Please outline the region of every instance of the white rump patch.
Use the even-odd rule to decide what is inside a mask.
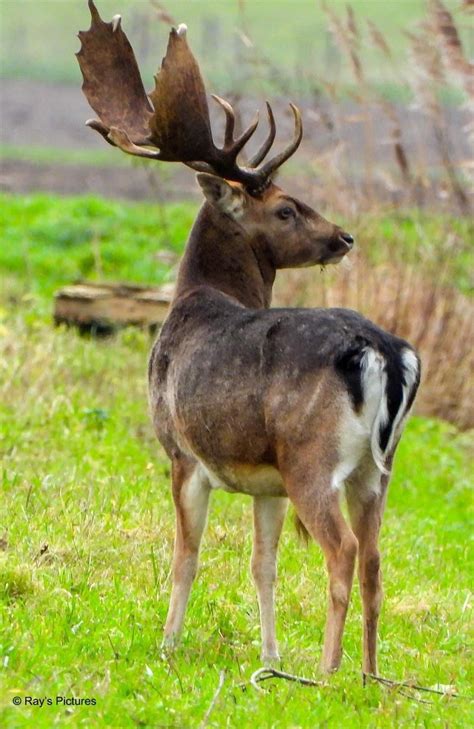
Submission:
[[[391,428],[386,449],[382,451],[379,440],[381,432],[389,420],[387,401],[387,382],[386,363],[383,356],[371,348],[366,348],[361,361],[363,400],[361,412],[356,414],[348,398],[345,415],[342,420],[339,446],[340,460],[333,476],[333,488],[338,488],[358,466],[370,447],[375,464],[382,474],[389,474],[385,465],[386,455],[391,453],[401,434],[408,413],[407,403],[419,376],[419,365],[418,358],[412,350],[407,348],[401,352],[401,361],[405,383],[402,387],[402,399]],[[379,474],[377,478],[369,488],[378,488]]]
[[[362,368],[362,384],[364,396],[363,411],[369,409],[369,418],[372,417],[371,426],[371,448],[374,461],[381,472],[387,474],[384,455],[380,447],[379,436],[382,429],[387,423],[389,418],[386,392],[387,378],[384,356],[368,347],[361,362]]]
[[[333,474],[332,485],[334,489],[339,489],[342,484],[359,465],[368,452],[372,452],[372,456],[377,467],[382,473],[388,473],[384,463],[384,455],[381,451],[378,438],[380,430],[387,423],[388,415],[386,392],[387,375],[385,369],[385,360],[383,356],[371,348],[366,348],[361,363],[361,378],[363,394],[363,404],[359,413],[354,412],[352,404],[348,398],[342,421],[339,443],[339,463]],[[380,473],[374,472],[374,482],[367,485],[370,490],[378,490]]]

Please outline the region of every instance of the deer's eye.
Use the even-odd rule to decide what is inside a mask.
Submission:
[[[296,213],[295,213],[294,209],[288,206],[286,206],[277,210],[276,214],[279,219],[284,220],[285,220],[296,217]]]

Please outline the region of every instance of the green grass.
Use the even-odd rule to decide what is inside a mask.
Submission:
[[[4,243],[0,249],[0,266],[9,281],[16,282],[23,293],[36,293],[50,297],[58,286],[83,278],[95,279],[130,280],[140,283],[161,283],[168,280],[171,274],[169,266],[156,258],[156,254],[162,249],[179,254],[182,250],[197,208],[190,204],[174,204],[166,206],[105,201],[94,197],[68,198],[38,194],[24,197],[2,196],[3,212],[0,221],[0,236]]]
[[[125,330],[112,339],[98,341],[50,324],[51,291],[58,285],[74,278],[95,234],[112,258],[104,257],[104,273],[112,279],[163,280],[168,274],[152,256],[161,247],[180,251],[194,211],[191,206],[152,207],[83,199],[64,200],[35,195],[26,199],[4,197],[0,274],[7,285],[0,291],[0,606],[0,725],[6,729],[33,727],[199,727],[225,670],[225,683],[208,722],[209,727],[467,727],[473,723],[470,700],[421,695],[433,703],[423,704],[376,685],[361,686],[361,601],[355,589],[344,642],[343,668],[322,687],[312,688],[281,682],[264,694],[239,687],[259,665],[258,611],[248,568],[251,546],[251,503],[247,497],[214,493],[198,579],[192,594],[182,645],[173,656],[165,656],[159,648],[170,588],[169,573],[174,523],[167,461],[151,430],[146,406],[146,363],[151,341],[143,331]],[[459,435],[450,425],[413,417],[399,449],[381,539],[386,594],[380,628],[380,673],[392,678],[411,679],[424,686],[453,685],[464,696],[472,695],[472,656],[469,651],[472,578],[472,503],[466,435]],[[289,518],[282,538],[277,607],[284,670],[316,678],[325,610],[326,574],[319,548],[299,545]],[[14,696],[51,697],[53,706],[13,706]],[[56,696],[96,699],[96,706],[56,706]],[[384,219],[382,230],[392,236],[408,225]]]
[[[168,280],[172,274],[168,265],[157,259],[156,254],[161,248],[181,254],[197,209],[197,205],[189,203],[167,205],[137,204],[107,201],[91,197],[65,198],[40,194],[21,197],[1,194],[2,214],[0,221],[0,268],[4,271],[7,287],[12,280],[15,290],[50,297],[56,288],[80,278],[122,280],[130,280],[141,283],[161,283]],[[450,279],[464,293],[472,287],[470,242],[474,230],[470,219],[444,215],[429,215],[414,211],[407,212],[368,214],[359,220],[350,220],[350,229],[357,238],[357,246],[376,263],[389,259],[422,263],[425,269],[437,276],[442,261],[444,276],[448,270]],[[320,211],[343,225],[348,221],[341,220],[328,211]]]
[[[360,600],[355,590],[348,621],[343,668],[324,688],[313,689],[281,683],[265,696],[238,687],[258,666],[259,629],[256,602],[248,571],[252,520],[248,498],[215,493],[203,552],[201,572],[192,595],[182,646],[172,658],[161,655],[160,643],[170,584],[168,575],[174,526],[167,461],[153,437],[147,415],[145,384],[146,359],[150,343],[145,335],[131,330],[103,343],[78,337],[73,331],[53,330],[34,316],[35,302],[31,300],[3,321],[1,423],[2,480],[0,586],[1,725],[5,727],[96,726],[197,726],[212,699],[221,669],[226,671],[225,685],[212,716],[211,726],[313,727],[318,726],[468,726],[470,705],[465,699],[433,699],[433,705],[419,704],[378,686],[361,687]],[[468,643],[472,556],[469,541],[471,502],[463,440],[448,425],[414,418],[400,447],[382,536],[386,597],[381,623],[380,672],[393,678],[414,679],[423,685],[450,684],[466,695],[471,691]],[[278,596],[278,626],[285,670],[315,677],[324,619],[325,572],[319,549],[298,544],[289,520],[282,542]],[[10,702],[15,695],[41,697],[72,696],[97,698],[96,707],[75,707],[68,713],[63,707],[13,707]]]

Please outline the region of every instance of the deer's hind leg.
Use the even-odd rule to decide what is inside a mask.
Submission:
[[[314,465],[314,459],[306,459],[302,456],[297,468],[291,469],[286,473],[285,482],[288,494],[296,509],[298,516],[309,533],[322,547],[325,557],[329,581],[328,608],[321,668],[326,672],[336,671],[340,664],[342,655],[342,638],[352,585],[358,543],[355,535],[344,519],[340,507],[338,490],[333,488],[332,478],[333,470],[320,461]]]
[[[164,646],[173,646],[181,631],[191,587],[197,571],[200,542],[205,525],[207,516],[210,487],[208,481],[199,464],[184,457],[174,459],[172,465],[172,486],[176,515],[176,530],[172,574],[173,585],[170,602],[164,633]]]
[[[389,476],[381,475],[374,463],[365,468],[362,467],[352,475],[346,485],[346,494],[351,524],[359,543],[358,563],[359,583],[363,606],[363,672],[377,674],[377,626],[383,596],[378,541],[385,503]]]

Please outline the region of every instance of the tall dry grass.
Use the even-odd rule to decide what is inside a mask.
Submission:
[[[326,15],[328,36],[332,39],[334,60],[347,68],[348,73],[331,74],[331,67],[301,67],[299,82],[306,80],[306,91],[300,92],[307,132],[319,125],[325,142],[320,145],[315,133],[308,155],[310,160],[307,177],[312,175],[324,189],[328,204],[345,204],[348,211],[372,208],[382,202],[398,206],[443,207],[466,214],[470,211],[473,162],[467,150],[474,134],[474,66],[468,61],[457,25],[463,23],[464,13],[462,5],[457,10],[457,21],[441,0],[426,0],[424,16],[416,25],[405,29],[406,50],[410,59],[409,66],[393,49],[390,40],[371,19],[356,13],[349,3],[342,13],[323,0],[314,10]],[[265,81],[276,84],[283,97],[295,92],[287,69],[270,64],[253,39],[251,26],[246,19],[246,2],[239,0],[239,28],[246,42],[242,52],[248,67],[263,88]],[[371,72],[375,62],[366,60],[368,47],[378,54],[391,89],[398,89],[398,100],[392,101],[384,89],[375,83]],[[448,107],[443,101],[448,97],[452,98]],[[348,88],[347,77],[353,81]]]

